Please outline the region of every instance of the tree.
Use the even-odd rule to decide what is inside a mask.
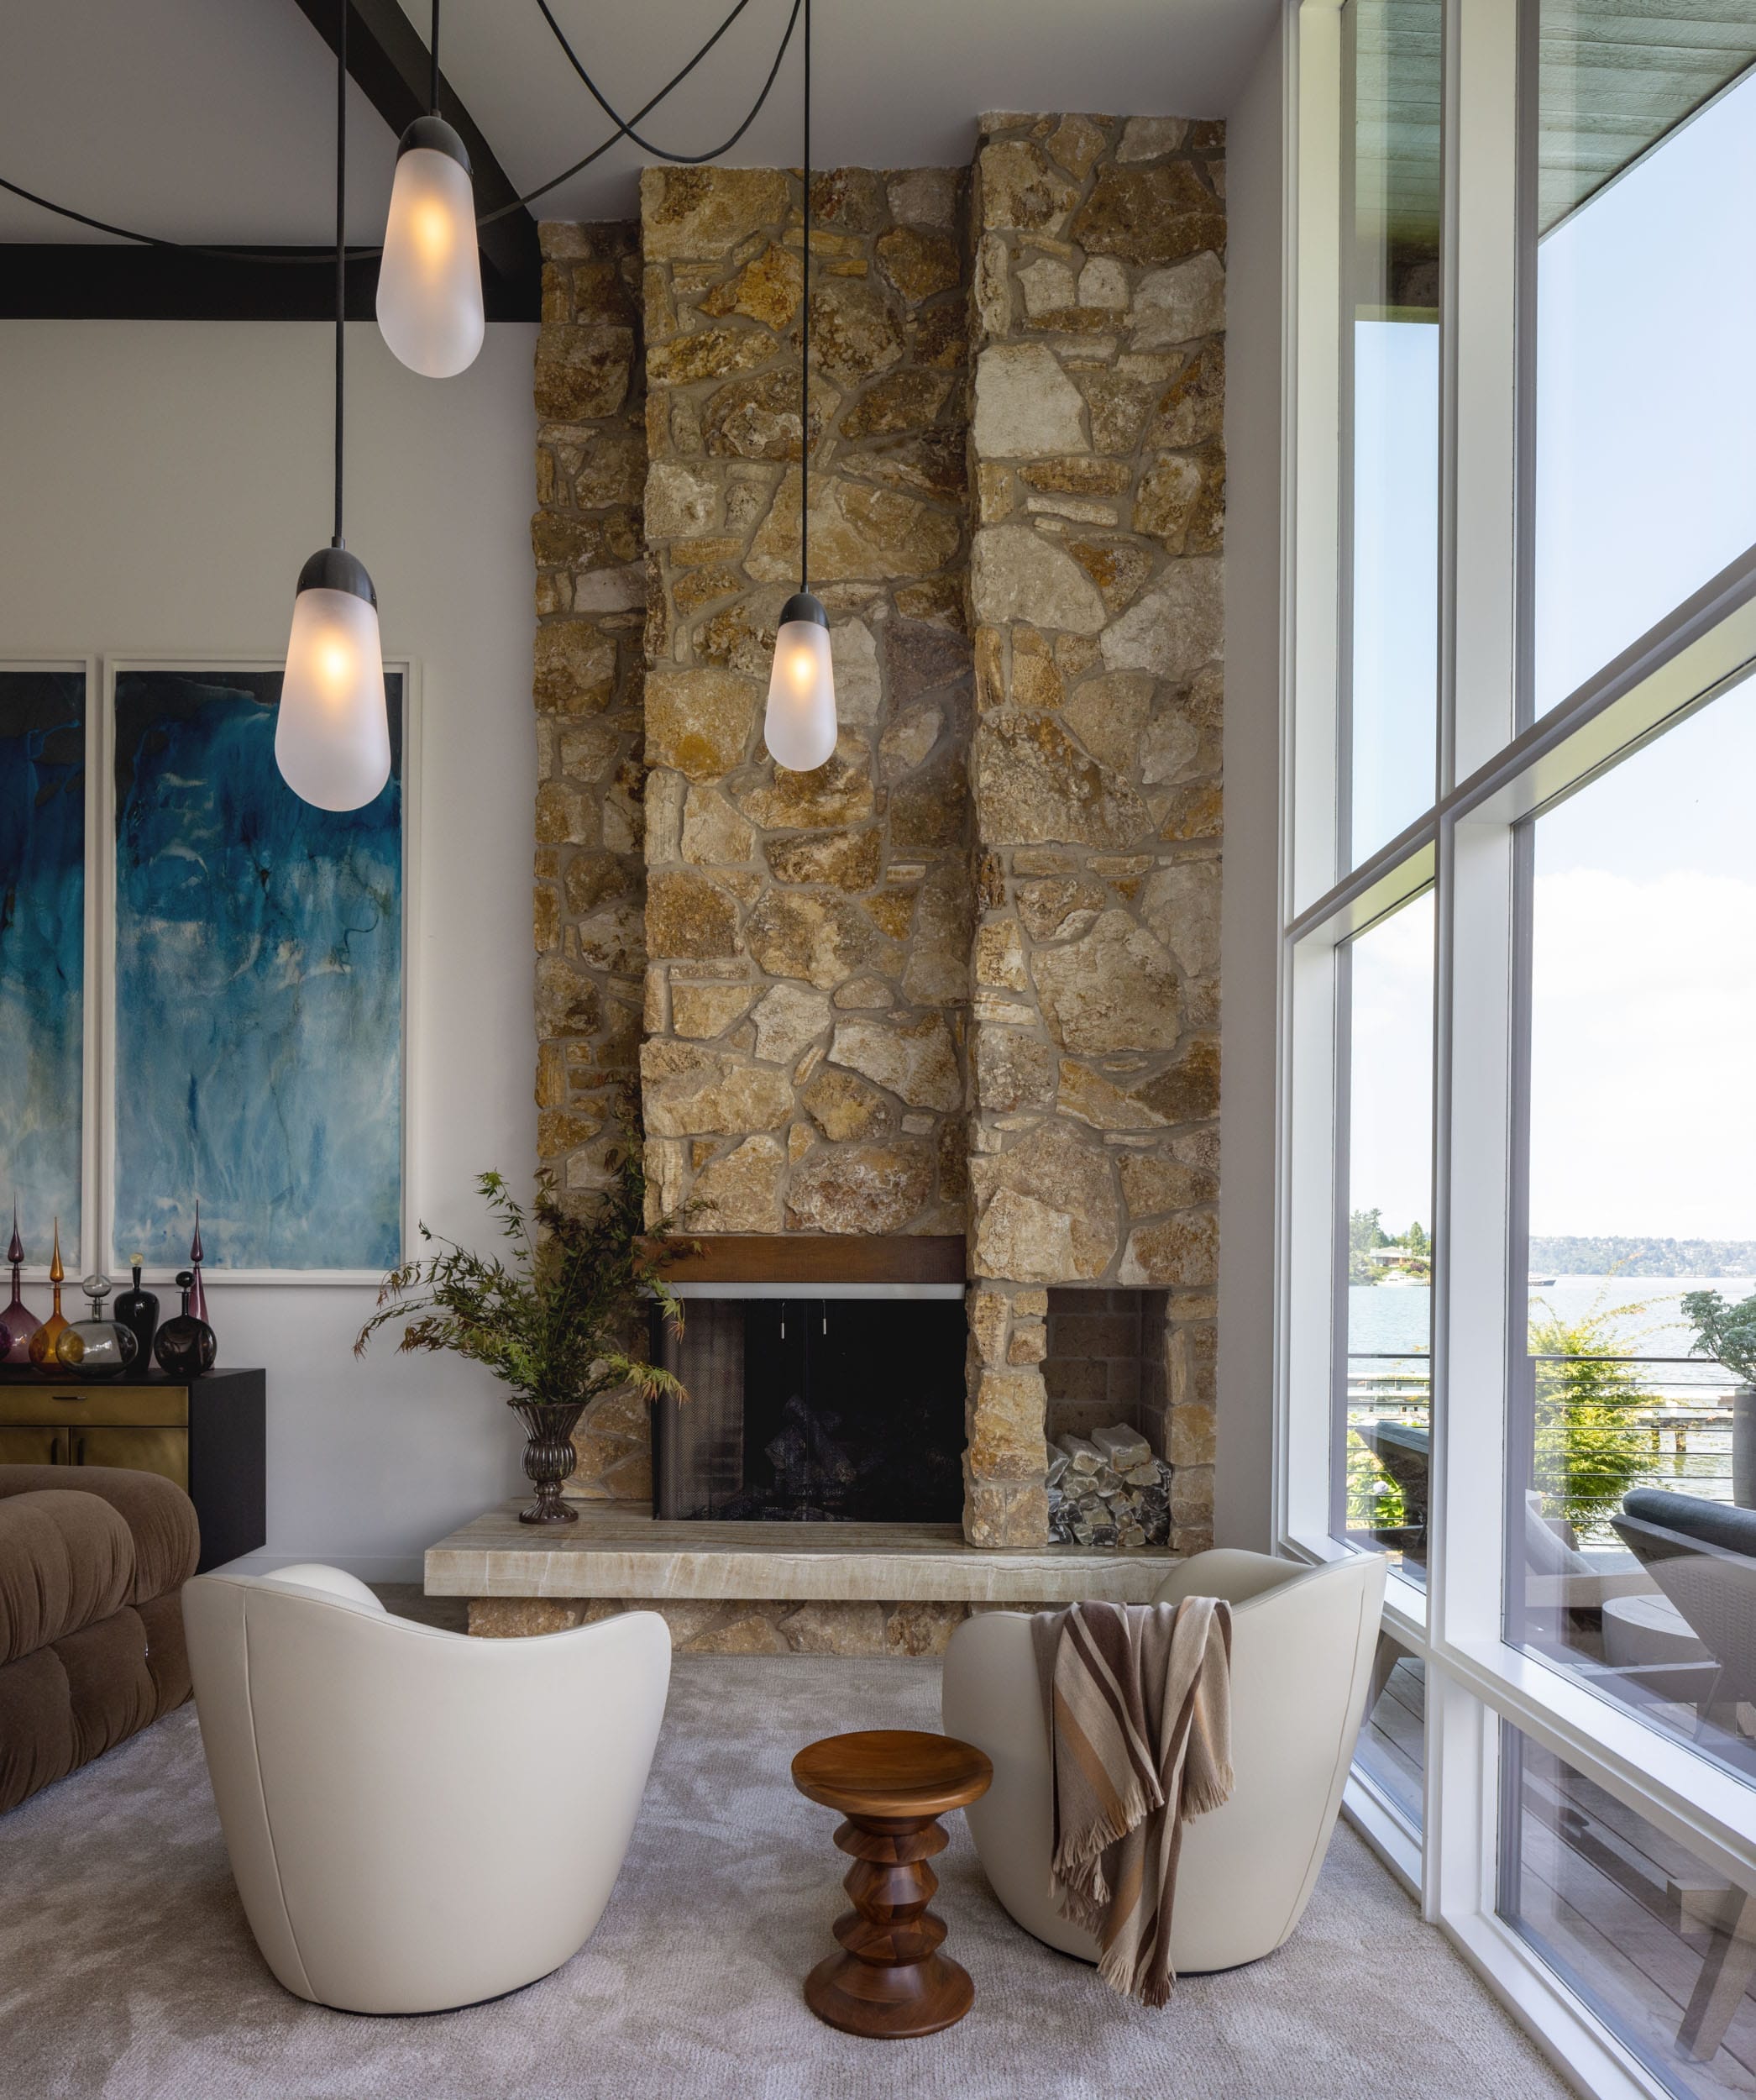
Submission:
[[[1647,1312],[1645,1303],[1605,1307],[1601,1294],[1585,1314],[1571,1320],[1561,1319],[1544,1300],[1534,1301],[1527,1344],[1535,1370],[1535,1441],[1533,1483],[1544,1498],[1544,1515],[1561,1518],[1583,1536],[1602,1524],[1645,1467],[1645,1432],[1637,1416],[1656,1397],[1640,1383],[1638,1369],[1626,1358],[1631,1344],[1643,1338],[1617,1334],[1614,1322]]]
[[[1717,1290],[1687,1294],[1680,1300],[1680,1310],[1696,1331],[1690,1352],[1710,1356],[1747,1384],[1756,1385],[1756,1294],[1730,1305]]]
[[[1392,1243],[1381,1228],[1380,1210],[1376,1208],[1367,1210],[1356,1210],[1350,1212],[1349,1228],[1348,1278],[1350,1284],[1375,1284],[1381,1280],[1382,1267],[1371,1259],[1371,1250]]]

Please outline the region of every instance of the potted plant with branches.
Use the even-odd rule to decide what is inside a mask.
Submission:
[[[1690,1352],[1715,1359],[1738,1381],[1732,1392],[1732,1499],[1739,1506],[1756,1506],[1756,1294],[1732,1305],[1715,1290],[1688,1293],[1680,1299],[1680,1310],[1695,1331]]]
[[[391,1322],[404,1322],[397,1352],[451,1352],[482,1364],[508,1388],[507,1402],[526,1425],[524,1470],[537,1488],[537,1500],[520,1514],[525,1524],[577,1521],[560,1494],[577,1461],[571,1435],[587,1404],[597,1395],[628,1385],[647,1399],[688,1397],[675,1375],[642,1358],[631,1345],[647,1301],[655,1301],[666,1323],[680,1331],[684,1306],[663,1278],[662,1268],[688,1246],[645,1224],[646,1187],[638,1138],[626,1127],[607,1184],[579,1210],[562,1204],[548,1173],[538,1175],[536,1200],[527,1208],[515,1199],[503,1175],[485,1172],[477,1185],[511,1250],[509,1257],[479,1254],[419,1226],[422,1239],[442,1251],[405,1263],[385,1277],[374,1311],[354,1342],[354,1354],[363,1356],[375,1331]]]

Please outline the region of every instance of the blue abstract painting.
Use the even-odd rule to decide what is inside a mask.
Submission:
[[[12,1201],[16,1197],[29,1261],[48,1263],[53,1218],[60,1218],[64,1249],[72,1259],[78,1247],[81,1205],[84,992],[86,678],[84,673],[0,669],[0,1206],[9,1236]]]
[[[151,1264],[184,1260],[198,1199],[207,1263],[217,1269],[386,1268],[400,1259],[401,1200],[402,678],[386,673],[392,742],[391,779],[370,806],[340,815],[306,805],[280,780],[272,752],[280,674],[144,671],[119,673],[115,690],[116,914],[114,1245],[118,1259],[139,1250]]]

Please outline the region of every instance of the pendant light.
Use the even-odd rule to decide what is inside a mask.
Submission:
[[[402,365],[427,377],[443,378],[458,375],[474,362],[485,340],[485,318],[471,166],[464,144],[456,130],[439,117],[439,0],[432,0],[429,114],[414,119],[401,139],[378,281],[375,312],[384,340]]]
[[[809,586],[809,464],[810,247],[811,214],[810,119],[810,0],[804,0],[804,263],[802,292],[801,369],[800,588],[782,607],[766,707],[763,738],[779,769],[805,773],[822,766],[836,751],[837,724],[827,612]]]
[[[288,785],[305,801],[334,812],[358,809],[374,801],[390,777],[391,750],[375,591],[364,566],[343,546],[343,512],[345,349],[346,31],[352,0],[340,0],[340,34],[338,45],[334,480],[334,529],[331,545],[311,556],[300,573],[275,729],[275,761]]]

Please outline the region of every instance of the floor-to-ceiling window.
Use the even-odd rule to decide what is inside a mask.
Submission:
[[[1297,76],[1297,359],[1288,430],[1296,532],[1285,863],[1280,1443],[1282,1543],[1312,1557],[1376,1549],[1391,1557],[1386,1621],[1350,1800],[1439,1921],[1591,2090],[1706,2099],[1756,2089],[1756,0],[1304,0]]]

